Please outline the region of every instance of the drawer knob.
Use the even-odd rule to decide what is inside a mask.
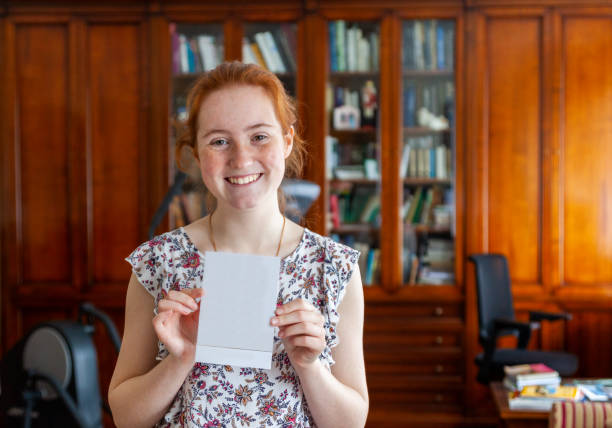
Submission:
[[[444,311],[443,308],[438,306],[434,309],[434,313],[436,316],[440,316],[443,315]]]
[[[444,370],[443,366],[440,364],[439,364],[435,366],[435,372],[438,373],[442,373]]]
[[[437,336],[435,339],[435,343],[439,345],[443,343],[443,337],[441,336]]]
[[[434,401],[438,403],[442,402],[443,401],[443,397],[442,394],[436,394],[434,398]]]

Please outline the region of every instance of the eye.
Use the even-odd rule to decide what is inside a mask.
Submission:
[[[221,148],[229,144],[227,140],[220,138],[218,139],[213,140],[208,144],[211,146],[215,148]]]
[[[253,141],[258,142],[256,143],[264,142],[267,140],[268,136],[264,134],[258,134],[253,137]]]

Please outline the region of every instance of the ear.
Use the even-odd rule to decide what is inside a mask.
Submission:
[[[284,136],[285,143],[284,154],[284,158],[287,159],[291,153],[293,146],[293,140],[295,133],[294,127],[292,125]]]

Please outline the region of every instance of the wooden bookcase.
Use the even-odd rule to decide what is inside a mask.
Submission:
[[[569,310],[575,318],[565,325],[547,326],[535,335],[533,347],[568,350],[579,355],[581,376],[612,376],[612,249],[609,166],[612,161],[609,99],[611,67],[603,53],[612,50],[612,3],[586,0],[579,7],[566,0],[443,0],[427,2],[386,0],[376,3],[337,0],[319,1],[204,2],[152,1],[71,2],[3,1],[0,7],[0,49],[5,59],[0,70],[0,151],[2,349],[5,353],[34,323],[55,318],[76,318],[76,304],[87,299],[110,313],[121,329],[129,266],[121,259],[146,238],[150,220],[174,175],[173,140],[184,93],[197,74],[173,66],[173,34],[213,36],[225,60],[241,60],[243,38],[289,28],[295,32],[295,73],[280,74],[299,103],[310,159],[304,177],[321,185],[322,194],[305,221],[310,230],[361,243],[366,262],[371,249],[378,250],[378,269],[367,270],[364,343],[371,404],[368,426],[478,426],[496,422],[484,405],[490,392],[476,384],[473,358],[479,351],[474,277],[465,255],[477,252],[502,252],[509,258],[518,315],[524,317],[528,309]],[[333,120],[334,87],[360,94],[372,81],[377,97],[373,118],[357,129],[340,130]],[[347,71],[333,63],[331,49],[341,22],[377,48],[378,62]],[[330,220],[330,199],[362,188],[364,205],[378,193],[380,212]],[[420,260],[444,266],[443,285],[424,285],[408,273],[413,253],[423,257],[430,248],[438,252]],[[410,51],[417,29],[439,41],[445,55],[434,65]],[[408,145],[415,156],[449,158],[437,174],[412,172],[402,161]],[[105,394],[115,361],[108,340],[100,330],[95,336],[101,368],[101,385]],[[328,136],[338,139],[338,166],[368,163],[369,172],[353,178],[336,174]],[[449,127],[435,130],[420,124],[416,113],[422,103],[449,121]],[[417,199],[432,199],[428,221],[406,216],[408,199]],[[166,231],[177,222],[172,216],[157,232]],[[433,220],[434,205],[439,205],[437,222]]]

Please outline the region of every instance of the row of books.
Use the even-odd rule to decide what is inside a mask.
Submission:
[[[448,198],[447,194],[453,192],[449,189],[445,190],[438,186],[427,187],[419,186],[411,192],[406,192],[403,205],[401,211],[403,222],[407,225],[424,225],[430,227],[434,227],[438,230],[446,230],[450,231],[451,227],[452,213],[452,205],[448,202]]]
[[[403,120],[404,126],[409,127],[419,126],[418,112],[421,107],[425,107],[430,112],[435,115],[442,115],[450,120],[452,113],[452,107],[454,95],[454,85],[452,81],[424,82],[416,82],[413,80],[406,80],[403,91]]]
[[[560,401],[565,400],[576,401],[580,400],[583,396],[581,389],[576,386],[570,385],[561,385],[561,378],[558,372],[543,364],[539,363],[537,364],[525,364],[509,366],[504,366],[505,376],[503,383],[505,388],[509,390],[508,403],[510,409],[549,411],[555,401]]]
[[[343,19],[329,22],[329,44],[330,64],[332,72],[377,71],[379,68],[379,34],[375,31],[370,31],[355,24],[348,24]]]
[[[340,143],[337,137],[329,135],[325,137],[326,160],[326,175],[328,179],[336,178],[345,180],[366,178],[371,179],[378,179],[379,175],[378,152],[379,144],[375,142],[363,143]]]
[[[172,49],[172,66],[173,74],[197,73],[210,70],[214,68],[221,63],[224,57],[223,50],[223,44],[216,35],[206,34],[201,34],[192,36],[178,33],[174,24],[170,25]]]
[[[400,162],[400,174],[401,178],[425,178],[448,179],[451,177],[451,162],[452,162],[450,149],[444,145],[434,145],[433,140],[433,136],[425,136],[421,137],[409,137],[405,141]]]
[[[403,273],[404,283],[411,285],[446,285],[455,283],[454,270],[454,243],[452,239],[439,239],[427,238],[425,254],[420,256],[412,249],[405,247],[403,251]]]
[[[332,227],[337,229],[344,224],[370,224],[376,227],[380,227],[380,194],[372,189],[362,186],[354,186],[353,190],[343,190],[333,189],[329,197],[329,207],[331,218]]]
[[[450,21],[428,20],[414,20],[405,22],[403,32],[403,64],[405,69],[418,70],[452,70],[454,66],[454,24]]]
[[[297,70],[295,55],[297,48],[296,33],[289,24],[283,24],[277,31],[264,31],[255,33],[252,37],[244,37],[242,45],[242,57],[244,62],[257,64],[275,73],[293,73]]]

